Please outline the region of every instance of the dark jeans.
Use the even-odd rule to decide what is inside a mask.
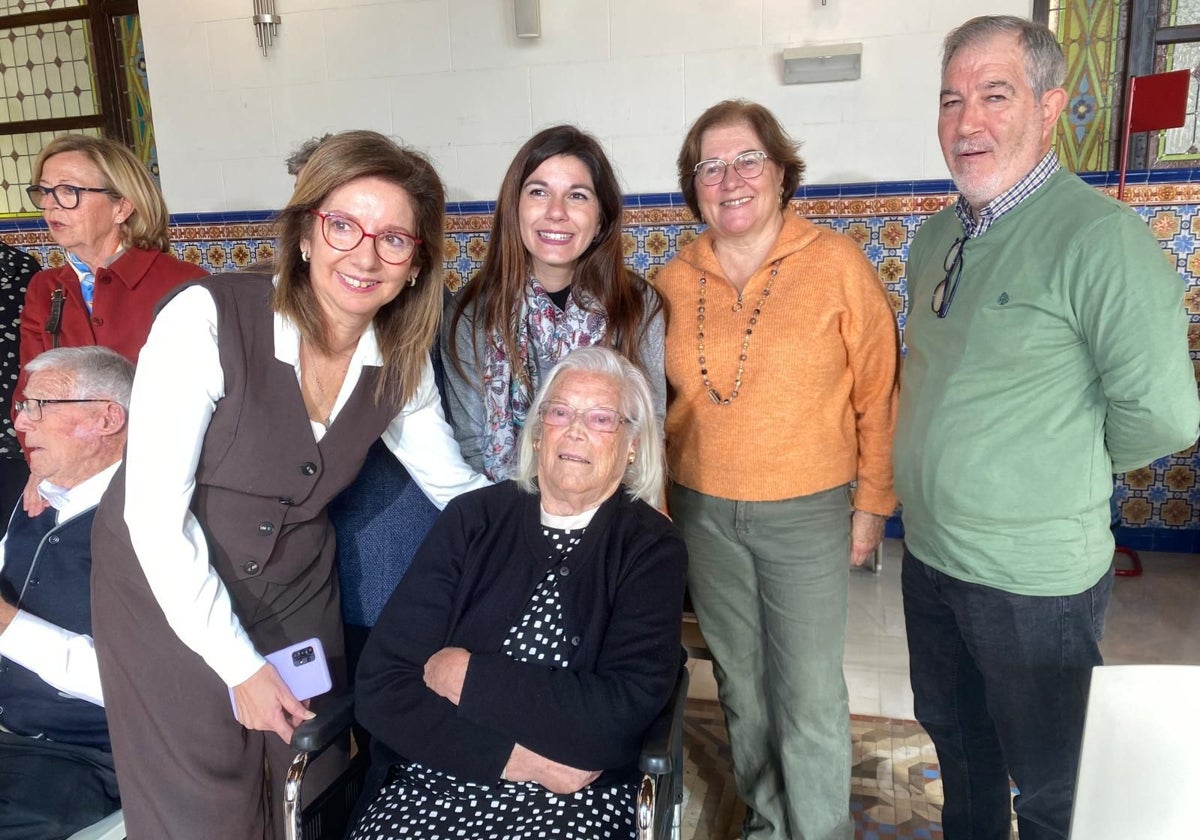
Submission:
[[[1010,833],[1010,775],[1020,792],[1015,802],[1020,840],[1066,840],[1092,667],[1103,663],[1098,647],[1112,584],[1111,571],[1090,589],[1073,596],[1025,596],[958,580],[925,565],[905,549],[902,585],[916,717],[934,742],[940,764],[944,795],[942,822],[945,840],[1008,840]]]

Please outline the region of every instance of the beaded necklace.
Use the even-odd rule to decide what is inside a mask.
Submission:
[[[745,332],[739,357],[739,363],[730,397],[722,398],[709,379],[705,354],[705,335],[704,330],[706,303],[706,272],[702,270],[699,282],[698,325],[698,349],[700,369],[703,384],[711,401],[718,405],[729,405],[738,395],[741,387],[751,336],[778,273],[781,258],[772,264],[769,278],[760,299],[751,312]],[[732,307],[732,312],[740,312],[743,306],[740,293],[737,301]]]

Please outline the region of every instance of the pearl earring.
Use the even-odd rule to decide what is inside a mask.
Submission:
[[[308,263],[310,260],[310,255],[309,251],[305,250],[301,250],[301,258],[304,263]]]
[[[415,275],[411,275],[408,281],[408,287],[414,287],[416,283],[418,275],[414,274]]]
[[[630,451],[628,458],[628,463],[631,465],[635,463],[636,457],[636,452]]]

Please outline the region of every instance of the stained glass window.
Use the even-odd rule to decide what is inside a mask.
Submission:
[[[0,215],[36,213],[24,192],[30,178],[32,163],[43,146],[53,137],[68,133],[104,134],[128,143],[157,176],[157,167],[139,22],[134,0],[44,0],[0,0],[0,133],[0,192]]]
[[[1125,11],[1120,0],[1052,0],[1049,7],[1049,26],[1057,35],[1067,60],[1065,87],[1069,98],[1057,128],[1055,147],[1064,166],[1076,172],[1106,170],[1111,168],[1118,151],[1121,116],[1120,108],[1125,74]]]

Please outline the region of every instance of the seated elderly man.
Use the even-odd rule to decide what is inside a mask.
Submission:
[[[29,517],[18,503],[0,547],[0,836],[8,840],[62,838],[120,808],[91,629],[90,586],[90,536],[94,512],[120,462],[126,437],[126,414],[134,367],[118,353],[101,346],[47,350],[29,363],[24,399],[15,403],[17,429],[24,434],[31,472],[40,479],[38,490],[50,505],[40,515]]]

